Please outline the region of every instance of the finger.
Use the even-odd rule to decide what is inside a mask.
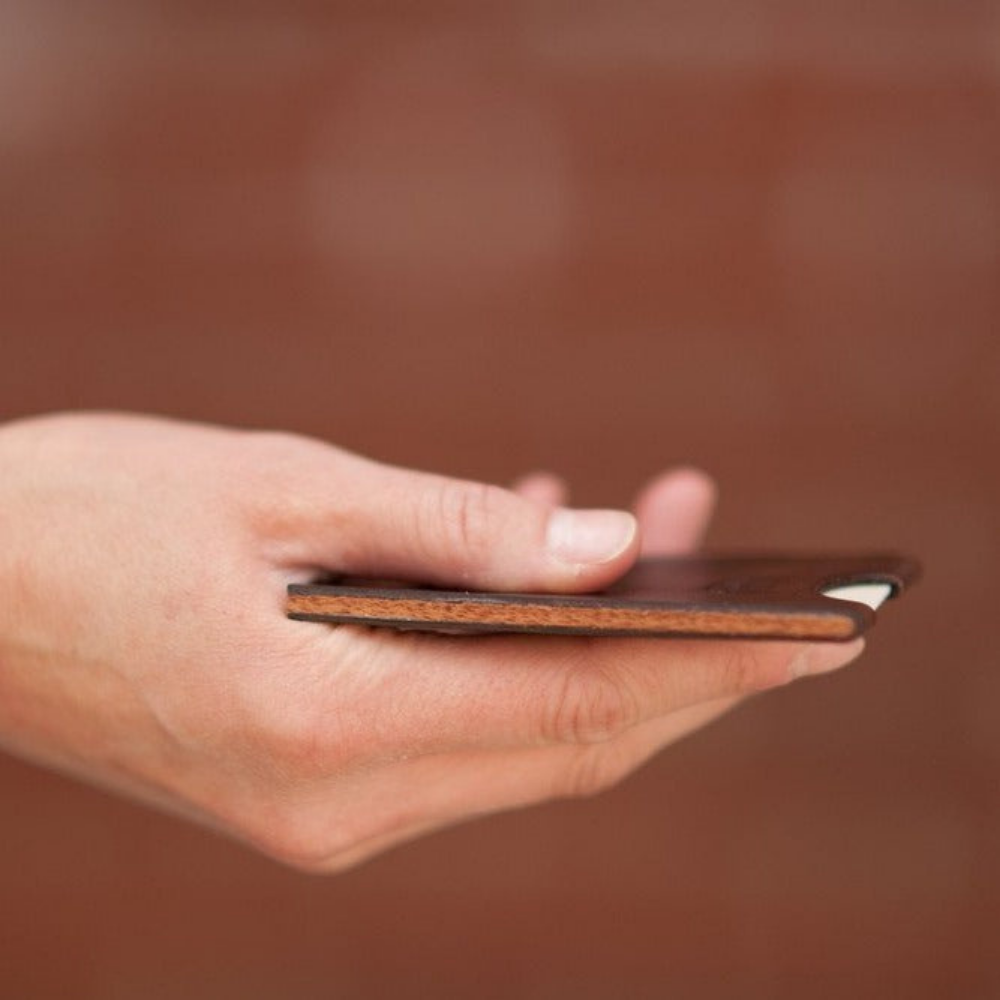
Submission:
[[[349,739],[365,742],[386,728],[379,707],[391,703],[394,731],[423,752],[604,742],[645,721],[694,705],[723,698],[748,695],[843,666],[861,653],[864,642],[832,643],[721,640],[601,639],[519,636],[449,637],[346,627],[323,632],[313,652],[317,662],[331,665],[321,675],[329,690],[316,696],[317,729],[330,724],[321,706],[335,704],[368,705],[368,710],[356,709],[342,724],[350,727]]]
[[[640,525],[643,556],[662,556],[688,553],[699,545],[710,521],[716,501],[716,488],[710,477],[696,469],[683,468],[668,472],[656,478],[646,485],[637,498],[635,508]]]
[[[553,799],[594,795],[613,786],[638,769],[657,752],[707,724],[734,707],[735,698],[696,706],[641,725],[606,744],[578,747],[539,748],[496,753],[484,752],[418,757],[390,767],[368,780],[360,810],[366,828],[359,840],[355,829],[347,836],[338,833],[344,809],[337,796],[352,795],[352,808],[360,808],[352,791],[346,789],[309,796],[316,807],[310,810],[308,800],[301,809],[298,822],[315,838],[307,867],[323,871],[342,870],[390,847],[457,822]]]
[[[329,495],[311,505],[312,516],[298,526],[298,544],[290,549],[294,561],[350,574],[397,578],[473,589],[564,592],[596,590],[622,576],[638,555],[638,532],[634,515],[623,511],[571,509],[544,505],[499,487],[390,467],[338,454],[333,470],[317,462],[316,475],[330,478]]]
[[[568,490],[563,479],[549,472],[535,472],[519,478],[513,485],[512,489],[515,493],[525,498],[544,505],[552,507],[566,505],[568,498]]]

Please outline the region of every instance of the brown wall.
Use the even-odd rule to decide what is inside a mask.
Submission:
[[[667,753],[611,794],[486,820],[428,838],[329,881],[291,873],[219,839],[11,760],[0,760],[0,996],[125,998],[462,996],[759,998],[1000,996],[1000,672],[996,654],[1000,415],[1000,4],[717,0],[694,4],[536,0],[498,3],[46,3],[6,0],[0,17],[0,417],[64,407],[127,408],[309,432],[388,460],[500,481],[539,465],[565,471],[583,503],[623,503],[647,472],[673,460],[694,461],[717,473],[724,491],[714,545],[906,549],[925,559],[926,583],[883,617],[864,660],[846,673],[772,694]]]

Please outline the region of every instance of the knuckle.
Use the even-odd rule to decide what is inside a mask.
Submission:
[[[640,712],[638,702],[626,684],[603,671],[583,672],[570,669],[566,673],[562,688],[556,700],[549,725],[551,735],[557,742],[589,744],[607,742],[639,722]]]
[[[774,688],[789,682],[793,677],[791,652],[768,645],[744,642],[727,644],[727,656],[724,666],[725,686],[728,691],[738,694],[751,694]]]
[[[572,798],[586,798],[595,796],[611,789],[632,771],[632,762],[628,755],[615,746],[603,747],[589,747],[573,759],[562,774],[557,794]]]
[[[357,742],[331,714],[317,712],[303,707],[279,722],[273,719],[260,735],[263,754],[271,769],[284,781],[294,786],[353,770],[363,755],[361,747],[356,746]]]
[[[282,430],[263,429],[246,431],[244,439],[253,451],[254,455],[259,457],[268,456],[279,459],[306,443],[307,439],[295,433]]]
[[[324,871],[329,854],[324,845],[316,839],[292,827],[288,827],[271,835],[261,846],[264,854],[283,865],[308,873],[319,873]]]
[[[308,719],[291,720],[280,726],[272,725],[264,735],[265,753],[273,768],[286,780],[293,783],[305,782],[332,772],[335,768],[334,761],[335,748],[325,732]]]
[[[364,709],[357,705],[352,713],[336,710],[326,696],[318,696],[313,687],[299,695],[277,691],[272,686],[254,697],[252,702],[245,697],[237,725],[240,730],[229,743],[242,748],[257,770],[281,787],[297,788],[306,783],[350,770],[358,766],[370,751],[373,740],[363,740]]]
[[[230,448],[220,457],[216,473],[238,506],[250,516],[253,523],[274,533],[298,536],[305,525],[313,523],[325,499],[316,489],[317,476],[331,476],[339,469],[346,469],[348,460],[346,453],[324,442],[295,433],[267,430],[242,432],[236,447]]]
[[[277,527],[295,524],[303,512],[297,510],[297,499],[301,491],[288,487],[302,479],[301,465],[304,453],[308,450],[309,440],[293,434],[275,431],[251,431],[236,439],[238,444],[219,457],[216,473],[242,507],[268,525],[274,522]]]
[[[447,542],[452,550],[462,556],[463,562],[477,564],[486,560],[493,542],[492,535],[496,520],[502,509],[505,498],[504,491],[499,487],[487,484],[446,481],[441,484],[436,500],[436,508],[432,513],[440,520]]]
[[[338,809],[326,791],[318,792],[315,786],[311,791],[287,797],[262,820],[256,816],[246,838],[265,855],[287,866],[309,873],[334,873],[351,867],[419,826],[419,811],[409,802],[380,801],[362,810],[345,800]]]
[[[249,431],[240,440],[241,446],[232,451],[231,458],[235,471],[244,476],[277,480],[292,474],[301,460],[303,451],[308,445],[308,440],[295,434],[279,431]]]
[[[331,858],[336,856],[338,848],[334,840],[324,828],[316,823],[309,811],[293,800],[281,804],[271,810],[264,820],[258,818],[255,825],[249,832],[249,841],[265,855],[282,864],[305,872],[318,873],[329,869]]]

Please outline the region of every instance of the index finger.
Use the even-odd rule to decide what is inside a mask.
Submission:
[[[521,747],[596,742],[612,739],[640,723],[698,703],[750,694],[781,686],[799,677],[828,672],[854,660],[864,648],[862,639],[846,643],[806,643],[785,641],[560,637],[517,635],[459,637],[343,626],[331,629],[315,652],[332,665],[331,680],[339,701],[351,703],[358,738],[365,732],[386,732],[386,711],[390,712],[397,733],[424,752],[442,752],[452,749]]]

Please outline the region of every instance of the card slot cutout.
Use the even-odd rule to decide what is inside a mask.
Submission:
[[[820,592],[825,597],[840,601],[862,604],[875,611],[888,599],[894,596],[896,587],[890,582],[876,580],[854,581],[846,584],[841,583],[821,588]]]

